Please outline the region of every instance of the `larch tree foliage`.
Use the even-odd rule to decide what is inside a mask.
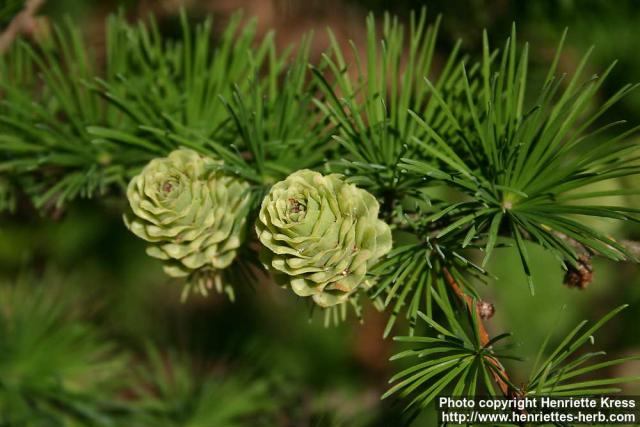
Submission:
[[[587,75],[588,53],[569,76],[558,70],[564,37],[543,81],[529,78],[529,46],[517,40],[515,24],[509,38],[496,46],[484,32],[481,55],[466,54],[458,41],[445,59],[435,57],[440,17],[429,23],[425,10],[412,15],[406,26],[393,16],[368,17],[366,46],[351,45],[350,51],[329,31],[330,46],[320,60],[311,62],[307,37],[293,49],[277,50],[272,33],[258,38],[254,22],[244,23],[238,15],[214,38],[211,18],[195,25],[182,13],[180,37],[164,38],[154,20],[131,24],[119,15],[107,19],[105,57],[99,58],[71,23],[53,26],[51,36],[41,41],[17,40],[0,60],[0,209],[11,212],[24,196],[45,215],[80,198],[120,197],[127,200],[123,225],[148,243],[147,254],[160,260],[166,272],[185,286],[185,293],[217,291],[233,296],[233,290],[267,276],[323,313],[327,326],[360,314],[365,303],[389,314],[384,335],[407,345],[391,359],[405,362],[383,397],[400,398],[410,415],[418,413],[440,395],[554,396],[608,394],[638,377],[602,377],[608,368],[634,358],[610,359],[603,352],[583,349],[600,327],[625,307],[616,307],[595,323],[580,322],[555,348],[547,348],[559,331],[552,330],[540,350],[526,384],[515,383],[504,362],[517,357],[508,349],[509,333],[490,334],[485,324],[494,307],[479,297],[478,284],[489,282],[499,294],[501,285],[486,268],[497,247],[517,252],[527,280],[521,292],[534,292],[537,285],[531,275],[530,248],[535,244],[553,255],[568,284],[584,287],[591,279],[593,257],[638,262],[638,246],[589,226],[581,218],[590,217],[639,222],[640,209],[602,203],[603,197],[639,194],[637,189],[593,190],[600,182],[640,174],[640,146],[632,138],[638,129],[622,120],[602,124],[603,114],[637,86],[627,85],[602,102],[599,90],[615,63],[597,75]],[[110,351],[95,345],[88,349],[90,359]],[[161,362],[150,349],[149,356],[159,371]],[[252,393],[261,396],[265,391],[255,384]],[[161,381],[149,371],[150,382]]]

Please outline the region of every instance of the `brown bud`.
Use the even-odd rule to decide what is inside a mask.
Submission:
[[[571,288],[585,289],[593,280],[593,269],[590,257],[586,255],[583,255],[579,257],[577,266],[569,266],[564,278],[564,284]]]
[[[477,303],[477,308],[479,316],[483,319],[489,319],[493,316],[495,312],[495,308],[493,304],[489,302],[483,300],[479,300]]]

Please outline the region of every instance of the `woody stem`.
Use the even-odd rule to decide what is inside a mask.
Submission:
[[[475,316],[477,321],[480,344],[482,347],[486,347],[490,340],[490,338],[474,299],[463,291],[447,268],[444,268],[443,271],[446,283],[453,291],[466,305],[470,313]],[[511,396],[513,391],[511,386],[507,383],[509,376],[502,364],[494,357],[488,357],[485,359],[496,368],[497,372],[492,370],[491,371],[492,376],[505,397]]]

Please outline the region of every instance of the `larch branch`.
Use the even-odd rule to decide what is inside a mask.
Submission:
[[[475,317],[477,321],[480,344],[484,347],[488,345],[490,338],[474,299],[461,288],[447,268],[444,268],[443,271],[446,282],[454,292],[466,305],[470,313]],[[507,382],[509,377],[505,369],[500,362],[494,357],[490,357],[486,359],[496,368],[498,372],[491,372],[494,379],[504,396],[508,397],[512,395],[511,387]]]

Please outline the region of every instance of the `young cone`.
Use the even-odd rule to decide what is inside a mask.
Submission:
[[[263,263],[273,274],[275,280],[282,285],[288,285],[298,295],[304,297],[311,296],[319,306],[328,307],[345,302],[358,289],[367,286],[366,275],[368,270],[391,249],[392,243],[390,227],[384,222],[378,219],[379,203],[370,193],[344,181],[339,174],[324,175],[310,170],[300,170],[274,185],[263,201],[256,226],[257,234],[265,249],[262,253]]]
[[[125,224],[134,234],[150,243],[147,252],[150,256],[163,260],[165,273],[173,277],[191,277],[203,282],[200,287],[203,292],[215,281],[210,280],[211,275],[230,266],[243,240],[248,201],[248,184],[219,170],[220,162],[188,149],[178,149],[164,158],[153,159],[129,184],[127,194],[132,213],[125,215]]]

